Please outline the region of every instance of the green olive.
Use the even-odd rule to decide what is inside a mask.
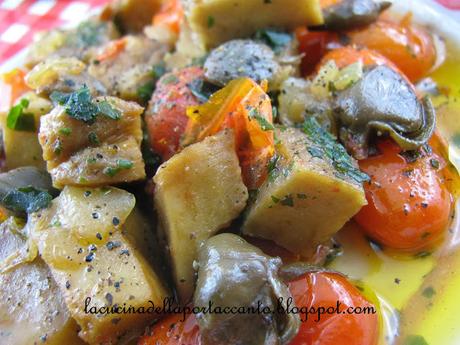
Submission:
[[[282,264],[280,259],[267,256],[259,249],[251,245],[241,238],[232,234],[221,234],[208,240],[201,249],[199,255],[199,264],[198,279],[194,297],[194,306],[202,308],[207,308],[211,302],[213,307],[228,308],[255,308],[261,312],[250,313],[224,314],[202,313],[197,316],[203,345],[217,344],[222,345],[235,345],[239,344],[252,345],[287,344],[298,333],[300,322],[298,315],[281,313],[278,308],[280,302],[283,307],[291,295],[287,287],[278,276],[278,271]],[[274,312],[265,314],[264,310]]]

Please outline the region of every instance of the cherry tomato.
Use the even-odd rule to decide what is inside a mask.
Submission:
[[[361,61],[365,65],[386,65],[390,67],[399,72],[398,68],[390,61],[388,59],[377,52],[367,49],[348,46],[343,47],[332,50],[325,55],[321,61],[320,66],[331,60],[334,60],[336,64],[340,69],[354,63]]]
[[[229,128],[233,129],[235,137],[235,144],[242,172],[244,182],[250,190],[258,188],[266,178],[267,172],[267,165],[275,151],[273,127],[273,112],[270,98],[266,93],[267,84],[260,85],[248,78],[241,78],[232,81],[222,89],[212,95],[208,102],[200,106],[188,108],[187,113],[190,118],[184,137],[183,143],[189,144],[203,140],[205,137],[213,135],[224,129]]]
[[[359,162],[360,168],[371,177],[371,182],[365,184],[365,190],[368,203],[355,217],[356,221],[361,225],[368,236],[379,243],[393,249],[413,252],[428,249],[440,239],[447,229],[452,207],[452,197],[444,182],[443,171],[446,163],[439,155],[422,150],[418,151],[420,156],[414,162],[401,154],[401,149],[392,140],[386,140],[378,143],[379,155]]]
[[[185,321],[182,321],[183,315],[173,315],[161,321],[154,326],[151,331],[152,334],[141,337],[137,345],[201,345],[198,323],[194,314],[187,316]]]
[[[189,67],[174,73],[167,74],[158,81],[156,89],[152,97],[149,108],[145,117],[151,144],[153,150],[161,156],[163,160],[167,160],[175,154],[179,149],[181,137],[187,127],[188,119],[186,112],[187,107],[192,106],[197,106],[199,102],[187,85],[195,80],[202,77],[203,73],[202,69],[198,67]]]
[[[308,319],[302,322],[299,333],[289,345],[375,345],[378,339],[379,325],[378,317],[376,308],[361,295],[359,290],[339,274],[318,272],[308,274],[288,284],[290,290],[297,307],[311,310],[313,306],[317,311],[319,307],[335,309],[329,314],[322,314],[318,321],[317,313],[309,314]],[[200,345],[199,329],[195,316],[190,314],[184,323],[179,322],[183,316],[171,316],[154,326],[150,335],[141,338],[138,345]]]
[[[358,30],[348,33],[352,43],[358,45],[363,46],[378,52],[390,60],[413,82],[418,80],[427,75],[434,65],[437,57],[436,50],[432,36],[428,32],[421,28],[411,24],[409,16],[400,23],[396,23],[385,20],[380,20],[363,29]]]
[[[325,31],[310,31],[304,27],[298,27],[295,32],[296,37],[299,44],[299,52],[303,54],[301,65],[301,71],[304,76],[311,74],[328,50],[328,45],[333,42],[338,42],[338,37],[336,33]]]
[[[324,314],[319,318],[313,314],[309,314],[307,319],[302,322],[299,333],[289,345],[377,345],[379,329],[379,322],[376,308],[361,295],[360,291],[342,276],[338,274],[319,272],[317,273],[310,273],[288,285],[297,307],[315,308],[317,311],[320,307],[328,309],[338,308],[338,313]]]

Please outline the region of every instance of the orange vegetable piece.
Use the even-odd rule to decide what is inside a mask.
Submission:
[[[165,26],[178,35],[180,32],[180,26],[184,18],[184,11],[182,6],[180,0],[170,0],[165,2],[164,3],[160,10],[153,18],[152,22],[154,26]]]
[[[213,135],[226,128],[232,128],[235,134],[236,148],[243,174],[243,179],[248,189],[255,189],[261,185],[267,174],[267,165],[274,152],[274,140],[272,107],[270,99],[266,92],[266,84],[261,86],[248,78],[241,78],[231,82],[224,88],[213,95],[208,102],[202,105],[188,108],[187,113],[190,119],[184,137],[183,144],[187,145],[202,140],[206,137]]]
[[[20,69],[16,68],[11,71],[4,74],[0,76],[0,111],[8,111],[11,106],[13,106],[17,99],[25,93],[31,89],[25,83],[24,79],[26,72]]]
[[[118,55],[125,50],[126,44],[126,38],[120,38],[122,39],[115,40],[110,42],[104,47],[102,52],[96,57],[96,60],[100,62],[107,60],[112,59]]]

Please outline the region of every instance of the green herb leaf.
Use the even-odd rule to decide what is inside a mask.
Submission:
[[[103,171],[104,174],[110,177],[113,177],[117,175],[120,171],[125,170],[131,169],[134,165],[132,161],[124,159],[120,159],[116,161],[118,162],[117,163],[116,167],[106,167]]]
[[[77,27],[75,35],[76,45],[84,47],[95,46],[101,44],[104,36],[103,32],[106,28],[107,24],[103,22],[86,21],[82,23]]]
[[[96,133],[92,132],[91,131],[88,135],[88,139],[90,143],[90,144],[95,145],[99,145],[100,143],[100,141]]]
[[[142,102],[145,103],[149,102],[155,89],[155,81],[151,80],[146,83],[138,88],[137,93],[137,95]]]
[[[370,180],[370,177],[366,174],[362,172],[354,165],[352,160],[342,145],[338,143],[332,135],[323,129],[313,117],[309,117],[305,121],[302,128],[303,131],[315,145],[307,149],[312,156],[330,160],[336,171],[338,177],[347,177],[359,183],[365,182]]]
[[[34,132],[36,129],[35,122],[35,118],[33,114],[28,113],[24,113],[24,111],[29,105],[29,101],[26,99],[21,99],[19,103],[11,108],[8,113],[6,122],[8,128],[13,130],[20,131]]]
[[[215,18],[212,16],[208,16],[207,24],[208,28],[212,28],[215,24]]]
[[[64,106],[67,114],[71,117],[89,124],[93,123],[99,114],[104,115],[114,120],[118,120],[121,116],[121,112],[115,108],[107,101],[95,102],[93,99],[88,86],[84,86],[78,90],[71,93],[54,92],[49,96],[54,103]]]
[[[290,34],[283,32],[271,29],[263,29],[257,31],[255,37],[258,40],[262,41],[268,45],[276,52],[278,52],[287,46],[293,39],[293,38]]]
[[[430,286],[430,287],[425,288],[422,293],[423,296],[427,298],[432,298],[436,293],[436,292],[433,287]]]
[[[218,87],[206,82],[201,78],[195,78],[191,83],[187,84],[187,86],[194,96],[196,97],[198,101],[202,103],[206,103],[212,95],[213,94],[218,90]]]
[[[10,192],[6,194],[2,200],[2,204],[7,208],[15,212],[32,213],[49,206],[52,200],[52,196],[48,192],[41,190],[35,188],[31,186],[19,188]]]
[[[114,120],[119,120],[121,117],[121,112],[117,109],[112,106],[108,101],[102,101],[98,103],[98,106],[100,114],[104,115]]]
[[[262,130],[265,131],[272,131],[274,130],[274,126],[267,120],[264,117],[257,115],[255,118],[259,124]]]

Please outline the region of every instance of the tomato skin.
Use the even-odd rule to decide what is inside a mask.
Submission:
[[[332,273],[317,272],[307,274],[303,277],[288,284],[297,307],[312,307],[337,308],[337,301],[341,302],[339,314],[322,314],[319,323],[317,316],[310,314],[306,322],[302,322],[299,333],[289,345],[376,345],[378,341],[379,323],[377,311],[374,306],[363,297],[357,288],[350,283],[346,278],[338,274]],[[375,314],[367,313],[355,314],[347,312],[348,308],[367,308],[374,307]]]
[[[198,324],[195,315],[192,314],[186,317],[185,321],[182,321],[183,317],[182,315],[173,315],[161,321],[154,326],[151,331],[151,334],[144,336],[139,339],[138,345],[201,345],[201,343]]]
[[[328,51],[328,45],[334,42],[338,42],[338,37],[336,33],[325,31],[310,31],[305,27],[300,27],[295,30],[295,34],[299,45],[299,52],[303,54],[301,65],[301,69],[302,75],[306,76],[312,73],[317,65]]]
[[[368,204],[354,217],[369,237],[379,243],[390,248],[410,252],[414,252],[429,249],[441,239],[448,227],[452,206],[452,196],[443,181],[442,171],[445,166],[444,160],[435,153],[424,155],[412,163],[407,163],[404,157],[400,154],[401,150],[392,140],[385,140],[377,144],[381,154],[359,162],[360,168],[371,177],[371,182],[364,185]],[[439,161],[439,168],[434,167],[438,165]]]
[[[317,307],[337,307],[337,301],[340,301],[340,314],[322,315],[320,322],[316,322],[317,316],[310,314],[307,321],[302,323],[299,333],[288,345],[376,345],[378,340],[379,322],[377,314],[366,313],[356,314],[347,313],[347,308],[364,308],[373,307],[345,277],[335,273],[313,272],[293,281],[288,285],[297,307]],[[154,326],[150,335],[141,338],[138,345],[171,345],[175,344],[186,345],[201,345],[198,325],[194,315],[189,315],[184,323],[180,322],[182,316],[171,316]]]
[[[385,65],[392,68],[399,73],[401,72],[398,69],[392,62],[382,55],[375,51],[369,50],[371,49],[352,47],[354,46],[345,46],[332,50],[325,55],[318,66],[323,66],[327,61],[334,60],[338,68],[343,68],[357,62],[362,62],[364,66],[375,65]]]
[[[155,91],[150,102],[149,109],[146,114],[145,119],[152,149],[161,156],[164,161],[172,157],[180,149],[180,140],[187,126],[188,120],[186,113],[187,106],[197,106],[199,102],[188,87],[188,84],[194,80],[203,76],[203,70],[198,67],[189,67],[174,73],[168,73],[159,80]]]
[[[410,23],[409,16],[400,23],[396,23],[385,20],[380,20],[363,29],[353,31],[348,33],[352,43],[361,46],[374,50],[378,52],[390,60],[413,82],[419,80],[427,75],[434,65],[436,61],[436,49],[431,35],[423,29],[415,26]]]

